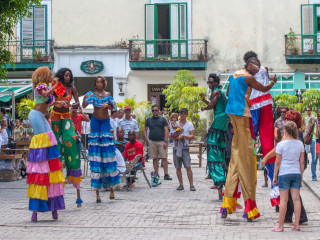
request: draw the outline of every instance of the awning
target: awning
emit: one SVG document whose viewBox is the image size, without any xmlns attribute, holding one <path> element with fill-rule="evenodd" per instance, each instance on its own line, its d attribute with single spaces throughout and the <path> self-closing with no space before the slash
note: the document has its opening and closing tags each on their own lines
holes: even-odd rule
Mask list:
<svg viewBox="0 0 320 240">
<path fill-rule="evenodd" d="M 18 86 L 1 86 L 0 89 L 0 102 L 7 102 L 11 101 L 12 97 L 12 93 L 14 92 L 15 99 L 19 98 L 28 94 L 32 92 L 32 85 L 22 85 Z"/>
<path fill-rule="evenodd" d="M 296 72 L 294 75 L 294 80 L 293 89 L 296 90 L 306 90 L 305 77 L 305 73 L 301 72 Z"/>
</svg>

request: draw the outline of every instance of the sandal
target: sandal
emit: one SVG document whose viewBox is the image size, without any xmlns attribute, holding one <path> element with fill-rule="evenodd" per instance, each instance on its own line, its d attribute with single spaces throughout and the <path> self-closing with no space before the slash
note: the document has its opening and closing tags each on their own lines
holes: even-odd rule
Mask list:
<svg viewBox="0 0 320 240">
<path fill-rule="evenodd" d="M 273 232 L 283 232 L 284 231 L 282 227 L 282 229 L 280 229 L 276 227 L 274 227 L 274 228 L 270 230 Z"/>
<path fill-rule="evenodd" d="M 291 231 L 301 231 L 301 229 L 300 228 L 296 229 L 295 227 L 292 227 Z"/>
</svg>

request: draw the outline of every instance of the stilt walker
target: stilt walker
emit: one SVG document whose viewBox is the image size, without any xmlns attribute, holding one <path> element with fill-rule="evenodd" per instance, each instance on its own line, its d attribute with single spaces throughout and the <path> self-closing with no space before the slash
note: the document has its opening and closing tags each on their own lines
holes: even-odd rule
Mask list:
<svg viewBox="0 0 320 240">
<path fill-rule="evenodd" d="M 51 71 L 46 67 L 41 67 L 36 69 L 32 76 L 33 89 L 36 91 L 35 100 L 36 104 L 29 114 L 28 119 L 33 128 L 35 134 L 32 138 L 29 148 L 29 153 L 27 163 L 27 174 L 28 172 L 27 184 L 29 184 L 27 195 L 29 199 L 29 210 L 33 211 L 31 221 L 37 222 L 37 212 L 43 212 L 52 211 L 52 215 L 53 219 L 58 219 L 58 214 L 57 210 L 65 209 L 64 197 L 64 183 L 65 179 L 62 172 L 62 166 L 59 157 L 60 157 L 60 153 L 57 147 L 57 142 L 54 134 L 51 129 L 49 124 L 44 115 L 47 111 L 48 105 L 52 103 L 53 97 L 51 94 L 58 84 L 58 79 L 54 78 L 54 84 L 49 90 L 47 85 L 52 79 Z"/>
<path fill-rule="evenodd" d="M 234 130 L 234 134 L 232 144 L 232 150 L 228 173 L 224 194 L 223 203 L 220 211 L 222 215 L 220 216 L 223 218 L 227 217 L 227 214 L 233 213 L 239 205 L 237 201 L 238 196 L 238 184 L 240 182 L 244 200 L 245 206 L 243 217 L 250 221 L 260 216 L 256 203 L 256 162 L 254 156 L 252 138 L 253 132 L 251 115 L 249 107 L 249 97 L 252 88 L 264 92 L 268 92 L 276 82 L 276 76 L 273 76 L 269 85 L 265 86 L 255 80 L 254 76 L 260 69 L 260 61 L 256 58 L 249 58 L 246 63 L 245 68 L 234 73 L 229 79 L 229 83 L 227 92 L 228 100 L 226 110 L 232 122 Z"/>
<path fill-rule="evenodd" d="M 115 150 L 116 150 L 111 132 L 110 118 L 108 113 L 108 109 L 116 109 L 116 104 L 114 100 L 110 95 L 110 93 L 103 91 L 107 85 L 107 81 L 104 77 L 98 76 L 94 82 L 95 92 L 88 92 L 84 97 L 82 106 L 85 108 L 91 103 L 94 107 L 94 112 L 90 122 L 91 130 L 89 136 L 88 147 L 91 175 L 91 185 L 96 191 L 96 202 L 101 204 L 101 197 L 100 199 L 99 189 L 103 187 L 103 177 L 105 183 L 110 186 L 110 199 L 115 199 L 113 186 L 120 183 L 120 177 L 117 168 L 116 155 Z"/>
<path fill-rule="evenodd" d="M 67 183 L 71 183 L 76 188 L 77 192 L 77 199 L 76 201 L 77 207 L 81 207 L 82 202 L 80 194 L 80 186 L 82 173 L 80 163 L 80 155 L 79 150 L 77 146 L 75 133 L 71 118 L 70 109 L 70 102 L 73 96 L 75 103 L 71 106 L 77 108 L 80 106 L 76 88 L 72 85 L 73 83 L 73 76 L 71 70 L 67 68 L 62 68 L 57 72 L 55 76 L 59 79 L 59 83 L 57 87 L 54 91 L 54 95 L 55 99 L 54 107 L 51 114 L 52 125 L 52 129 L 56 137 L 58 145 L 59 151 L 63 154 L 67 171 Z"/>
<path fill-rule="evenodd" d="M 272 112 L 273 101 L 272 97 L 269 91 L 265 93 L 254 89 L 252 89 L 250 97 L 250 103 L 251 105 L 250 110 L 252 117 L 254 136 L 256 140 L 259 131 L 262 153 L 264 158 L 274 147 L 275 139 L 274 141 L 274 137 L 273 110 Z M 267 170 L 269 179 L 271 180 L 270 199 L 272 206 L 279 206 L 280 202 L 280 196 L 279 187 L 272 184 L 274 168 L 275 160 L 275 156 L 267 162 L 265 166 Z M 255 79 L 260 83 L 265 86 L 269 84 L 269 77 L 268 70 L 264 67 L 260 67 L 259 72 L 254 75 Z M 258 58 L 256 52 L 248 51 L 244 56 L 245 63 L 249 58 L 254 57 Z"/>
<path fill-rule="evenodd" d="M 201 111 L 213 109 L 214 111 L 214 120 L 209 130 L 207 138 L 207 167 L 210 176 L 213 180 L 215 185 L 218 189 L 219 199 L 222 200 L 222 189 L 225 184 L 225 158 L 226 144 L 225 140 L 228 127 L 229 119 L 227 114 L 225 111 L 227 101 L 225 96 L 220 89 L 217 88 L 220 83 L 220 78 L 215 74 L 210 74 L 207 82 L 212 92 L 210 98 L 210 102 L 205 99 L 203 94 L 199 94 L 202 100 L 208 107 L 201 107 Z"/>
</svg>

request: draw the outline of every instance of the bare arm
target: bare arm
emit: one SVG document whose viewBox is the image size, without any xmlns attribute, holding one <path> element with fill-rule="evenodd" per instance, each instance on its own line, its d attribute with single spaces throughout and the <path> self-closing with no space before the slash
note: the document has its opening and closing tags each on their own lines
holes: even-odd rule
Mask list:
<svg viewBox="0 0 320 240">
<path fill-rule="evenodd" d="M 300 158 L 300 164 L 301 178 L 302 178 L 305 167 L 305 163 L 304 159 L 305 155 L 304 154 L 306 153 L 302 152 L 301 151 Z"/>
<path fill-rule="evenodd" d="M 205 104 L 207 104 L 207 107 L 201 107 L 201 111 L 214 109 L 217 103 L 219 96 L 220 98 L 221 93 L 219 91 L 215 90 L 216 91 L 213 91 L 212 95 L 211 100 L 210 102 L 206 101 L 209 102 Z"/>
<path fill-rule="evenodd" d="M 269 91 L 276 82 L 277 80 L 275 75 L 271 77 L 271 83 L 265 86 L 260 83 L 251 75 L 250 75 L 246 77 L 245 80 L 248 85 L 254 89 L 259 90 L 257 91 L 265 92 Z"/>
<path fill-rule="evenodd" d="M 71 89 L 73 97 L 75 101 L 76 102 L 71 105 L 74 107 L 79 107 L 80 105 L 77 91 L 75 87 L 73 86 Z"/>
<path fill-rule="evenodd" d="M 277 147 L 273 148 L 270 152 L 266 154 L 264 158 L 262 159 L 261 164 L 262 166 L 266 166 L 265 165 L 269 159 L 275 157 L 276 155 L 275 150 L 276 152 L 276 148 Z"/>
<path fill-rule="evenodd" d="M 276 186 L 278 181 L 278 177 L 279 169 L 281 161 L 282 155 L 280 154 L 276 154 L 276 160 L 274 170 L 273 185 Z"/>
<path fill-rule="evenodd" d="M 53 81 L 54 81 L 54 85 L 48 90 L 46 92 L 43 88 L 41 92 L 41 93 L 43 97 L 49 97 L 55 89 L 57 87 L 59 78 L 57 78 L 55 77 Z"/>
<path fill-rule="evenodd" d="M 86 122 L 90 122 L 90 119 L 88 115 L 84 113 L 81 107 L 79 109 L 81 114 L 84 116 Z"/>
<path fill-rule="evenodd" d="M 228 97 L 229 91 L 229 83 L 228 85 L 226 93 L 227 98 Z"/>
<path fill-rule="evenodd" d="M 189 139 L 190 140 L 194 138 L 194 130 L 190 130 L 190 135 L 182 135 L 184 134 L 179 135 L 178 139 L 184 139 L 182 138 Z"/>
<path fill-rule="evenodd" d="M 144 137 L 147 142 L 149 141 L 147 134 L 148 127 L 146 126 L 145 125 L 143 132 Z"/>
</svg>

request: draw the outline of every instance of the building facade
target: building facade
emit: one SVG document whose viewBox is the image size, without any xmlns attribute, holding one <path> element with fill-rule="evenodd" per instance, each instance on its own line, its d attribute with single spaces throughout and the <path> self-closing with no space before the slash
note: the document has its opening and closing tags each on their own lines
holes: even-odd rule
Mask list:
<svg viewBox="0 0 320 240">
<path fill-rule="evenodd" d="M 146 100 L 164 107 L 165 101 L 162 91 L 165 86 L 173 82 L 177 70 L 189 68 L 200 86 L 206 87 L 207 76 L 212 72 L 218 73 L 226 90 L 228 76 L 245 65 L 242 59 L 244 53 L 249 50 L 257 52 L 263 66 L 269 67 L 270 73 L 278 74 L 278 82 L 271 93 L 275 95 L 279 93 L 299 94 L 306 89 L 320 87 L 320 0 L 302 0 L 296 1 L 288 0 L 276 1 L 251 0 L 241 1 L 227 0 L 223 1 L 211 0 L 96 0 L 89 1 L 81 0 L 47 0 L 42 2 L 42 7 L 33 7 L 33 20 L 29 22 L 23 19 L 17 29 L 17 39 L 22 49 L 33 42 L 28 61 L 21 60 L 25 75 L 16 70 L 9 74 L 10 79 L 22 75 L 27 79 L 35 66 L 48 65 L 54 72 L 63 67 L 69 67 L 73 72 L 76 86 L 80 95 L 93 89 L 93 79 L 100 75 L 106 77 L 108 81 L 107 89 L 117 101 L 121 101 L 126 97 L 136 97 L 137 101 Z M 48 61 L 36 62 L 36 55 L 39 48 L 42 56 L 48 55 Z"/>
</svg>

